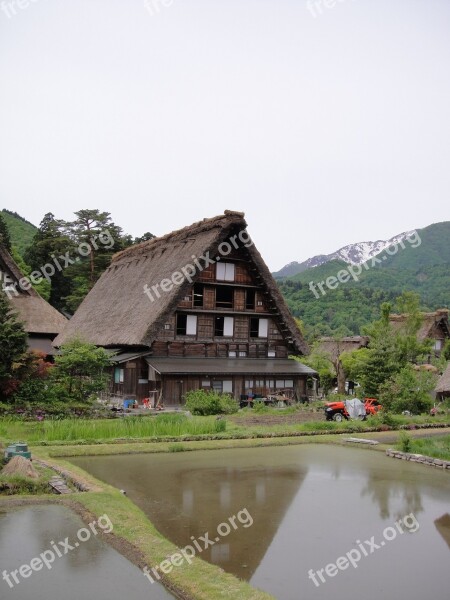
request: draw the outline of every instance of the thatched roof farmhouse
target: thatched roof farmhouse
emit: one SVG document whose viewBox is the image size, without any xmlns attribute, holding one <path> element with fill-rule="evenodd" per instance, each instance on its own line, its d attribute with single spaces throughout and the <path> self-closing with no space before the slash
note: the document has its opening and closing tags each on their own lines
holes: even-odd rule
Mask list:
<svg viewBox="0 0 450 600">
<path fill-rule="evenodd" d="M 0 245 L 0 284 L 5 292 L 23 324 L 28 336 L 28 343 L 29 349 L 41 352 L 47 355 L 55 354 L 52 342 L 65 326 L 67 319 L 38 294 L 33 287 L 25 285 L 20 286 L 19 282 L 25 277 L 8 251 Z"/>
<path fill-rule="evenodd" d="M 115 350 L 114 392 L 140 399 L 159 390 L 166 403 L 179 404 L 187 390 L 203 387 L 231 392 L 238 398 L 249 391 L 291 388 L 298 396 L 306 393 L 306 377 L 315 372 L 288 356 L 307 354 L 308 348 L 268 268 L 248 235 L 243 213 L 225 210 L 225 213 L 129 248 L 117 254 L 54 343 L 59 345 L 76 336 L 103 347 Z"/>
</svg>

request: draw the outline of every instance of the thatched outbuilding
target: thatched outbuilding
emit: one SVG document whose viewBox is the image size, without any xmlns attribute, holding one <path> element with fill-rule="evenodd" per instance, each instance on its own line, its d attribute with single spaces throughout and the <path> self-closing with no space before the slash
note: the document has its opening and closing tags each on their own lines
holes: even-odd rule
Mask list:
<svg viewBox="0 0 450 600">
<path fill-rule="evenodd" d="M 450 339 L 449 309 L 443 308 L 429 313 L 421 313 L 422 321 L 417 337 L 420 342 L 428 339 L 433 339 L 433 350 L 436 356 L 439 356 L 445 344 L 446 340 Z M 389 318 L 390 323 L 394 330 L 402 330 L 406 325 L 409 315 L 405 314 L 391 314 Z"/>
<path fill-rule="evenodd" d="M 75 336 L 115 351 L 114 392 L 141 399 L 159 391 L 167 404 L 179 404 L 188 389 L 209 388 L 234 394 L 236 398 L 249 392 L 290 388 L 299 396 L 306 394 L 306 377 L 316 373 L 288 356 L 307 354 L 308 348 L 269 270 L 250 238 L 243 212 L 226 211 L 223 215 L 204 220 L 164 236 L 147 241 L 118 253 L 54 343 L 60 345 Z"/>
<path fill-rule="evenodd" d="M 443 374 L 440 378 L 435 389 L 436 395 L 437 398 L 441 399 L 450 398 L 450 362 Z"/>
<path fill-rule="evenodd" d="M 38 292 L 26 282 L 23 274 L 8 251 L 0 245 L 0 285 L 5 292 L 11 303 L 13 308 L 18 314 L 19 319 L 23 322 L 24 328 L 28 335 L 28 348 L 51 357 L 55 352 L 52 342 L 65 326 L 67 319 L 40 296 Z"/>
</svg>

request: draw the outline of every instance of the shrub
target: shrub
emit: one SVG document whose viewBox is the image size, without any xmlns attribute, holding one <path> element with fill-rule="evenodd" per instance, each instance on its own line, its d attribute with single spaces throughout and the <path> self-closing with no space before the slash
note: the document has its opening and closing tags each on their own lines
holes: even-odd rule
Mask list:
<svg viewBox="0 0 450 600">
<path fill-rule="evenodd" d="M 228 395 L 220 394 L 214 391 L 196 390 L 192 390 L 186 394 L 185 398 L 186 402 L 186 409 L 190 411 L 193 415 L 199 415 L 204 416 L 222 414 L 231 414 L 238 411 L 238 405 L 236 401 Z"/>
<path fill-rule="evenodd" d="M 266 405 L 262 400 L 255 400 L 253 404 L 253 410 L 258 413 L 265 413 L 269 412 L 269 408 Z"/>
<path fill-rule="evenodd" d="M 411 451 L 411 439 L 409 435 L 405 432 L 401 430 L 399 437 L 399 444 L 402 451 L 407 453 Z"/>
</svg>

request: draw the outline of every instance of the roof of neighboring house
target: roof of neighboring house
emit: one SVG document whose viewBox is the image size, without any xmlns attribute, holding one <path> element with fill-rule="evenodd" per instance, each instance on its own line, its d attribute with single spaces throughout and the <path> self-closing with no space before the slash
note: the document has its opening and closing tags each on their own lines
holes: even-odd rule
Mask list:
<svg viewBox="0 0 450 600">
<path fill-rule="evenodd" d="M 68 320 L 37 293 L 31 286 L 29 290 L 24 290 L 17 286 L 18 296 L 13 292 L 10 293 L 10 301 L 13 307 L 17 312 L 20 319 L 24 323 L 24 327 L 27 333 L 48 334 L 54 336 L 61 332 Z M 6 249 L 0 246 L 0 271 L 5 271 L 16 283 L 24 277 L 16 263 Z"/>
<path fill-rule="evenodd" d="M 431 333 L 436 324 L 438 324 L 444 328 L 448 337 L 450 337 L 449 316 L 449 309 L 438 309 L 437 311 L 428 313 L 421 313 L 423 320 L 417 335 L 419 340 L 425 340 Z M 394 329 L 400 329 L 405 325 L 409 315 L 405 314 L 391 314 L 389 320 Z"/>
<path fill-rule="evenodd" d="M 435 389 L 436 393 L 450 392 L 450 362 L 443 374 L 440 378 Z"/>
<path fill-rule="evenodd" d="M 338 339 L 330 337 L 324 337 L 319 339 L 319 349 L 324 352 L 330 355 L 333 360 L 334 360 L 344 352 L 349 351 L 357 350 L 368 346 L 369 340 L 369 336 L 349 336 Z"/>
<path fill-rule="evenodd" d="M 316 371 L 293 359 L 259 359 L 237 358 L 156 358 L 149 356 L 146 359 L 148 364 L 161 374 L 183 375 L 187 374 L 222 375 L 232 374 L 272 376 L 317 375 Z"/>
<path fill-rule="evenodd" d="M 170 291 L 153 294 L 153 302 L 144 292 L 144 285 L 151 287 L 161 283 L 165 279 L 170 280 L 173 274 L 208 252 L 212 258 L 217 255 L 219 245 L 245 229 L 247 225 L 242 212 L 227 211 L 222 215 L 201 221 L 179 230 L 131 247 L 115 255 L 111 263 L 84 300 L 62 334 L 54 341 L 59 346 L 75 334 L 99 346 L 143 346 L 150 347 L 169 316 L 175 311 L 181 298 L 186 295 L 191 283 L 185 279 L 180 285 L 174 285 Z M 256 248 L 252 245 L 243 249 L 255 267 L 255 275 L 267 293 L 273 314 L 280 324 L 294 352 L 305 354 L 309 350 L 268 268 Z"/>
</svg>

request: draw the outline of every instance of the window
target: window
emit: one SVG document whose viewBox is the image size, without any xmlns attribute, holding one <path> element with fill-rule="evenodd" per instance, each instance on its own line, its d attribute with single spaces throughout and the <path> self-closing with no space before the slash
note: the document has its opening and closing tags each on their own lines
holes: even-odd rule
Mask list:
<svg viewBox="0 0 450 600">
<path fill-rule="evenodd" d="M 249 389 L 253 388 L 253 380 L 246 380 L 244 383 L 244 385 L 245 389 Z"/>
<path fill-rule="evenodd" d="M 442 350 L 443 346 L 443 340 L 439 339 L 436 339 L 434 345 L 434 350 L 438 350 L 436 351 Z"/>
<path fill-rule="evenodd" d="M 256 294 L 255 290 L 249 289 L 246 292 L 246 309 L 249 310 L 254 310 L 255 308 L 255 300 Z"/>
<path fill-rule="evenodd" d="M 177 335 L 196 335 L 197 331 L 197 315 L 193 315 L 177 314 Z"/>
<path fill-rule="evenodd" d="M 223 381 L 213 381 L 212 384 L 213 390 L 219 393 L 232 393 L 233 391 L 233 387 L 232 380 L 225 380 Z"/>
<path fill-rule="evenodd" d="M 247 357 L 247 352 L 245 351 L 239 351 L 239 357 Z"/>
<path fill-rule="evenodd" d="M 167 322 L 164 326 L 165 331 L 166 330 L 170 330 L 171 328 L 170 324 L 168 323 Z"/>
<path fill-rule="evenodd" d="M 228 354 L 229 357 L 233 358 L 237 357 L 237 355 L 236 351 L 229 351 Z"/>
<path fill-rule="evenodd" d="M 219 281 L 235 281 L 235 265 L 232 263 L 216 263 L 216 279 Z"/>
<path fill-rule="evenodd" d="M 195 284 L 193 290 L 193 306 L 196 307 L 203 307 L 204 303 L 204 286 L 201 284 Z"/>
<path fill-rule="evenodd" d="M 265 387 L 265 383 L 264 380 L 255 380 L 255 387 L 260 388 Z"/>
<path fill-rule="evenodd" d="M 268 319 L 260 318 L 250 318 L 250 337 L 267 338 L 268 336 Z"/>
<path fill-rule="evenodd" d="M 233 317 L 215 317 L 215 329 L 214 336 L 224 337 L 222 336 L 232 337 L 234 330 L 234 321 Z"/>
<path fill-rule="evenodd" d="M 268 350 L 268 355 L 267 353 L 268 358 L 272 358 L 276 357 L 276 352 L 273 350 Z"/>
<path fill-rule="evenodd" d="M 116 367 L 114 371 L 114 381 L 116 384 L 123 383 L 124 381 L 124 373 L 126 371 L 122 368 Z"/>
<path fill-rule="evenodd" d="M 201 385 L 202 388 L 210 388 L 211 384 L 210 380 L 202 380 Z"/>
<path fill-rule="evenodd" d="M 276 388 L 279 389 L 288 388 L 292 388 L 294 387 L 294 383 L 293 380 L 276 380 Z"/>
<path fill-rule="evenodd" d="M 216 290 L 216 308 L 227 308 L 232 309 L 233 307 L 234 290 L 230 287 L 225 286 L 223 287 L 218 287 Z"/>
</svg>

